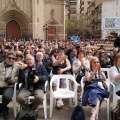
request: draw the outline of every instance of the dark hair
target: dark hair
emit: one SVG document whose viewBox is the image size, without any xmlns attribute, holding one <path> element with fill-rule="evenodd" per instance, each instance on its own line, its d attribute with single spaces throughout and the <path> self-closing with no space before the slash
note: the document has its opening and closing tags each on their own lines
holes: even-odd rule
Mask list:
<svg viewBox="0 0 120 120">
<path fill-rule="evenodd" d="M 77 55 L 78 57 L 79 53 L 83 53 L 85 57 L 85 51 L 83 50 L 79 50 L 77 51 Z"/>
<path fill-rule="evenodd" d="M 6 58 L 10 55 L 16 56 L 17 55 L 13 52 L 9 52 L 6 54 Z"/>
</svg>

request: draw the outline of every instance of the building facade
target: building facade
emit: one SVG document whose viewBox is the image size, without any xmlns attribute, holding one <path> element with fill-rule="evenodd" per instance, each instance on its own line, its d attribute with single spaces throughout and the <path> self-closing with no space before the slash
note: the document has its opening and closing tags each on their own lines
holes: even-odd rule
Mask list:
<svg viewBox="0 0 120 120">
<path fill-rule="evenodd" d="M 87 17 L 87 23 L 89 27 L 89 30 L 90 34 L 96 38 L 102 38 L 101 23 L 102 25 L 102 15 L 104 12 L 102 9 L 103 2 L 104 3 L 112 0 L 92 0 L 90 6 L 88 8 L 86 13 Z"/>
<path fill-rule="evenodd" d="M 44 39 L 65 39 L 65 1 L 63 0 L 0 0 L 0 38 L 12 39 L 17 38 L 24 38 L 28 39 L 33 38 L 33 39 L 37 38 Z"/>
<path fill-rule="evenodd" d="M 92 0 L 81 0 L 80 5 L 80 13 L 81 13 L 85 14 L 87 11 L 88 6 L 90 5 Z"/>
<path fill-rule="evenodd" d="M 66 2 L 66 19 L 74 19 L 79 17 L 80 9 L 80 0 L 65 0 Z"/>
</svg>

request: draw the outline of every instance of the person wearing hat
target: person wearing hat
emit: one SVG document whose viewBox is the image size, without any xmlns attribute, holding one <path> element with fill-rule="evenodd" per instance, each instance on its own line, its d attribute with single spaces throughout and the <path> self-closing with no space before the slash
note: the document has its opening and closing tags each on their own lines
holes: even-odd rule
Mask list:
<svg viewBox="0 0 120 120">
<path fill-rule="evenodd" d="M 20 65 L 15 62 L 15 60 L 16 56 L 14 52 L 8 52 L 6 55 L 5 60 L 1 63 L 0 64 L 0 95 L 2 95 L 2 103 L 0 103 L 0 113 L 3 113 L 5 117 L 6 116 L 8 115 L 8 110 L 9 110 L 7 106 L 12 99 L 14 90 L 14 84 L 17 82 L 19 69 L 20 69 Z"/>
</svg>

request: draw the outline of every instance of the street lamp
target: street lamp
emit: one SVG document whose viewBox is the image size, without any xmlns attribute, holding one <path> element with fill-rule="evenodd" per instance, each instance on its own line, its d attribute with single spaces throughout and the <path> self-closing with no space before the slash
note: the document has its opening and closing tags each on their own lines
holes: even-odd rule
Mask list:
<svg viewBox="0 0 120 120">
<path fill-rule="evenodd" d="M 48 29 L 50 28 L 48 24 L 46 24 L 43 26 L 43 30 L 45 30 L 46 34 L 46 41 L 48 38 Z"/>
</svg>

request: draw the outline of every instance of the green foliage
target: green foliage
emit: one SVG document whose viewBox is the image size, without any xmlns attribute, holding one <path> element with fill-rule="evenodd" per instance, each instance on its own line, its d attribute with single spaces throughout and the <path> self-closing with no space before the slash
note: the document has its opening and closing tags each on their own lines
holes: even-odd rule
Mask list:
<svg viewBox="0 0 120 120">
<path fill-rule="evenodd" d="M 88 33 L 88 27 L 86 23 L 87 23 L 86 18 L 86 16 L 82 14 L 80 14 L 79 17 L 79 19 L 75 18 L 75 19 L 66 20 L 66 32 L 67 36 L 78 35 L 86 35 L 84 34 Z"/>
</svg>

